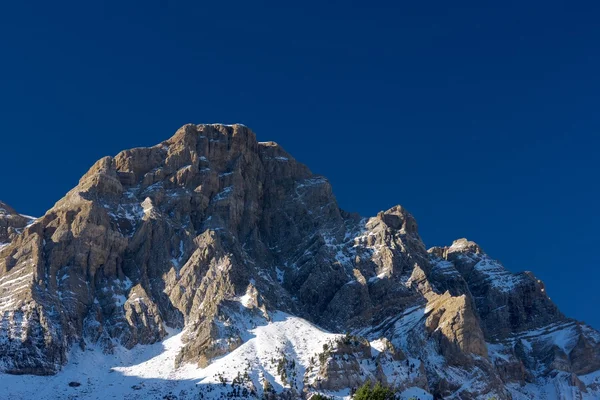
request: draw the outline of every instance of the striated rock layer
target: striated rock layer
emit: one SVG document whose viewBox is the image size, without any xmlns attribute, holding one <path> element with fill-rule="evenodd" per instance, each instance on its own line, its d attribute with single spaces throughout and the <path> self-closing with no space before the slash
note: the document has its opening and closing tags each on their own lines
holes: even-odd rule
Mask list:
<svg viewBox="0 0 600 400">
<path fill-rule="evenodd" d="M 176 366 L 192 362 L 203 368 L 247 342 L 250 320 L 269 325 L 277 311 L 295 315 L 338 334 L 297 378 L 292 348 L 285 351 L 276 375 L 247 383 L 250 394 L 299 397 L 316 390 L 331 391 L 350 389 L 371 378 L 401 389 L 417 386 L 441 398 L 526 398 L 539 386 L 551 386 L 557 396 L 596 396 L 600 385 L 589 376 L 600 369 L 600 334 L 586 325 L 563 316 L 549 298 L 542 283 L 529 272 L 512 274 L 474 243 L 461 238 L 448 247 L 427 249 L 419 237 L 416 220 L 399 205 L 368 219 L 340 210 L 326 178 L 315 175 L 273 142 L 257 142 L 254 133 L 242 125 L 189 125 L 181 127 L 172 138 L 153 147 L 132 149 L 98 160 L 71 191 L 42 217 L 33 221 L 0 202 L 0 368 L 8 374 L 56 374 L 68 361 L 69 351 L 93 345 L 110 354 L 117 346 L 131 347 L 159 342 L 167 336 L 168 328 L 183 329 L 183 345 L 175 360 Z"/>
</svg>

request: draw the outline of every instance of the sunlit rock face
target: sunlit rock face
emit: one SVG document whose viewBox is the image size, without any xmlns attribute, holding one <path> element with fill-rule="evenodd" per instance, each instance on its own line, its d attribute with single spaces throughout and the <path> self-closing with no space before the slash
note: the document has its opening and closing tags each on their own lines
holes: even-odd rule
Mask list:
<svg viewBox="0 0 600 400">
<path fill-rule="evenodd" d="M 546 294 L 544 285 L 529 272 L 512 274 L 474 243 L 461 238 L 449 246 L 426 249 L 413 216 L 399 205 L 368 219 L 340 210 L 327 179 L 312 173 L 274 142 L 257 142 L 255 134 L 243 125 L 188 125 L 182 126 L 171 138 L 153 147 L 127 150 L 96 162 L 69 193 L 38 219 L 22 216 L 4 202 L 0 205 L 0 367 L 5 373 L 52 375 L 69 365 L 71 353 L 93 348 L 109 355 L 164 341 L 173 330 L 181 332 L 168 364 L 173 371 L 194 365 L 199 374 L 212 371 L 208 380 L 239 373 L 247 395 L 300 397 L 314 391 L 348 391 L 368 380 L 378 380 L 402 392 L 417 388 L 439 398 L 527 398 L 531 396 L 597 396 L 600 385 L 594 375 L 600 368 L 600 335 L 592 328 L 563 316 Z M 283 344 L 275 345 L 264 338 L 277 338 Z"/>
</svg>

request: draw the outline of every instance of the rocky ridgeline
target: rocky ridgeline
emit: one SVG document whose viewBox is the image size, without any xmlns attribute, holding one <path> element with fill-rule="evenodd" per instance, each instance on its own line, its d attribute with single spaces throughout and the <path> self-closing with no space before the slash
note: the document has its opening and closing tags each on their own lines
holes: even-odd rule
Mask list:
<svg viewBox="0 0 600 400">
<path fill-rule="evenodd" d="M 185 329 L 184 345 L 176 359 L 177 365 L 192 362 L 204 367 L 243 344 L 249 327 L 239 321 L 240 311 L 268 323 L 276 309 L 303 318 L 332 332 L 347 333 L 328 345 L 290 392 L 295 397 L 312 390 L 342 390 L 373 378 L 398 388 L 417 386 L 443 398 L 525 398 L 535 385 L 549 385 L 578 394 L 595 393 L 599 388 L 584 377 L 600 368 L 600 335 L 588 326 L 564 317 L 546 295 L 544 285 L 529 272 L 512 274 L 474 243 L 461 238 L 448 247 L 427 249 L 419 236 L 415 219 L 399 205 L 368 219 L 340 210 L 327 179 L 313 174 L 274 142 L 257 142 L 254 134 L 242 125 L 184 125 L 172 138 L 154 147 L 130 149 L 98 161 L 81 179 L 80 183 L 42 217 L 32 221 L 0 202 L 0 367 L 9 374 L 56 374 L 67 362 L 70 349 L 95 345 L 110 353 L 117 346 L 131 347 L 161 341 L 167 334 L 167 327 Z M 265 390 L 258 381 L 251 386 L 255 393 Z"/>
</svg>

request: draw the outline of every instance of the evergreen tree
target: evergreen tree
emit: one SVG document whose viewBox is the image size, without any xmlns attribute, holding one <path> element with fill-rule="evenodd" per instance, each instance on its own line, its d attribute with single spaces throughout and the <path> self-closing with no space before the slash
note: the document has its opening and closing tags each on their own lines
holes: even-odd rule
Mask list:
<svg viewBox="0 0 600 400">
<path fill-rule="evenodd" d="M 331 398 L 318 393 L 311 397 L 311 400 L 332 400 Z"/>
<path fill-rule="evenodd" d="M 374 387 L 370 381 L 368 381 L 357 390 L 352 400 L 396 400 L 397 398 L 393 391 L 390 388 L 383 386 L 379 381 Z"/>
</svg>

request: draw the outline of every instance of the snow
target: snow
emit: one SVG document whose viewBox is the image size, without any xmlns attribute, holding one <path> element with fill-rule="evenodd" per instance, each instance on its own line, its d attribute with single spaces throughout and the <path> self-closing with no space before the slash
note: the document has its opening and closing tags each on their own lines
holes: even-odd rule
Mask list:
<svg viewBox="0 0 600 400">
<path fill-rule="evenodd" d="M 570 352 L 576 344 L 578 339 L 577 325 L 574 321 L 573 322 L 565 323 L 552 324 L 541 328 L 520 333 L 514 336 L 512 340 L 520 340 L 526 348 L 532 348 L 534 342 L 542 344 L 546 346 L 557 346 L 566 353 L 569 354 Z"/>
<path fill-rule="evenodd" d="M 277 156 L 275 157 L 265 157 L 265 160 L 273 160 L 281 162 L 285 162 L 289 161 L 289 158 L 281 156 Z M 262 144 L 267 144 L 268 142 L 266 143 L 259 143 Z"/>
<path fill-rule="evenodd" d="M 252 298 L 251 294 L 247 293 L 239 298 L 240 302 L 243 306 L 247 308 L 251 308 Z"/>
<path fill-rule="evenodd" d="M 13 300 L 13 296 L 7 296 L 3 298 L 2 297 L 2 302 L 0 304 L 0 312 L 11 311 L 13 310 L 17 300 Z"/>
<path fill-rule="evenodd" d="M 178 256 L 171 259 L 172 264 L 178 268 L 182 266 L 183 256 L 184 258 L 185 253 L 183 240 L 180 240 L 179 245 L 179 252 Z"/>
<path fill-rule="evenodd" d="M 481 260 L 473 267 L 479 272 L 486 276 L 486 281 L 490 283 L 495 288 L 503 292 L 508 292 L 512 290 L 522 282 L 522 278 L 508 271 L 497 261 L 492 259 L 487 256 L 483 256 Z"/>
<path fill-rule="evenodd" d="M 12 214 L 8 212 L 9 211 L 1 207 L 0 208 L 0 216 L 3 216 L 7 218 L 12 218 L 16 215 L 18 215 L 25 218 L 29 220 L 27 226 L 31 225 L 36 220 L 39 218 L 23 214 Z"/>
<path fill-rule="evenodd" d="M 385 344 L 384 342 L 381 338 L 374 341 L 370 342 L 371 350 L 371 355 L 374 357 L 378 356 L 377 355 L 385 350 Z"/>
<path fill-rule="evenodd" d="M 490 359 L 494 362 L 496 362 L 496 360 L 500 360 L 509 362 L 511 358 L 510 350 L 512 349 L 504 345 L 499 343 L 486 343 L 488 351 L 488 355 Z"/>
<path fill-rule="evenodd" d="M 349 245 L 349 241 L 338 243 L 335 237 L 324 234 L 322 236 L 326 246 L 331 249 L 334 254 L 335 259 L 342 265 L 352 265 L 352 257 L 355 253 L 352 248 L 347 245 Z"/>
<path fill-rule="evenodd" d="M 600 388 L 600 371 L 595 371 L 591 373 L 586 375 L 579 376 L 579 379 L 587 386 L 594 384 L 598 387 Z"/>
<path fill-rule="evenodd" d="M 38 217 L 35 217 L 23 214 L 19 214 L 23 217 L 29 219 L 29 221 L 26 226 L 27 227 L 28 227 L 34 224 Z"/>
<path fill-rule="evenodd" d="M 276 268 L 277 279 L 279 283 L 283 283 L 284 281 L 284 279 L 285 271 L 282 270 L 277 267 Z"/>
<path fill-rule="evenodd" d="M 405 349 L 409 347 L 407 341 L 409 334 L 409 332 L 423 324 L 426 318 L 427 311 L 423 305 L 416 305 L 405 310 L 400 318 L 396 322 L 394 326 L 395 340 L 391 342 L 400 348 Z"/>
<path fill-rule="evenodd" d="M 124 305 L 127 300 L 127 299 L 125 296 L 121 295 L 113 295 L 113 299 L 114 299 L 117 306 L 121 306 Z"/>
<path fill-rule="evenodd" d="M 99 348 L 90 346 L 83 352 L 76 345 L 70 354 L 69 363 L 55 376 L 12 375 L 0 374 L 0 397 L 15 400 L 35 399 L 46 400 L 59 398 L 96 399 L 162 399 L 165 394 L 172 393 L 180 400 L 195 399 L 200 391 L 205 391 L 205 399 L 218 398 L 220 393 L 226 393 L 232 389 L 221 384 L 220 377 L 231 383 L 239 372 L 248 367 L 250 378 L 260 397 L 262 393 L 262 379 L 269 380 L 277 392 L 293 384 L 301 388 L 303 384 L 302 379 L 312 357 L 321 352 L 324 344 L 340 336 L 324 331 L 305 320 L 282 312 L 276 312 L 271 315 L 271 323 L 247 318 L 244 322 L 257 325 L 248 330 L 245 343 L 230 353 L 215 360 L 207 368 L 198 368 L 196 364 L 187 364 L 178 368 L 174 367 L 175 358 L 183 346 L 185 332 L 169 330 L 169 335 L 164 341 L 151 345 L 139 345 L 130 350 L 120 347 L 116 348 L 114 354 L 103 354 Z M 279 360 L 283 356 L 295 362 L 296 378 L 286 383 L 281 381 L 276 364 L 271 363 L 273 359 Z M 82 384 L 78 387 L 69 387 L 68 383 L 74 381 Z"/>
<path fill-rule="evenodd" d="M 16 296 L 19 292 L 25 289 L 30 289 L 32 285 L 34 276 L 33 272 L 26 273 L 21 275 L 24 271 L 21 269 L 15 269 L 10 274 L 0 278 L 0 302 L 0 312 L 10 311 L 14 310 L 19 300 L 19 296 Z"/>
<path fill-rule="evenodd" d="M 365 224 L 368 219 L 362 219 L 356 224 L 346 225 L 346 231 L 342 240 L 338 240 L 339 232 L 320 232 L 326 247 L 328 247 L 335 259 L 343 266 L 347 268 L 353 266 L 359 251 L 364 252 L 361 256 L 370 256 L 377 251 L 375 247 L 367 245 L 365 238 L 374 233 L 370 232 L 366 235 L 366 229 Z M 305 186 L 309 186 L 319 184 L 326 181 L 321 181 L 318 177 L 310 180 L 313 184 L 304 184 L 297 186 L 296 193 L 300 196 L 297 189 Z M 351 281 L 346 283 L 350 285 Z"/>
<path fill-rule="evenodd" d="M 120 233 L 131 236 L 135 233 L 135 227 L 144 217 L 146 215 L 152 211 L 152 204 L 149 198 L 146 198 L 141 204 L 137 202 L 125 203 L 120 203 L 117 207 L 107 204 L 103 205 L 107 210 L 109 216 L 117 221 Z M 133 194 L 133 190 L 130 190 L 124 193 L 124 196 L 134 201 L 137 197 Z M 121 231 L 121 221 L 128 221 L 127 232 Z"/>
<path fill-rule="evenodd" d="M 463 260 L 468 260 L 475 263 L 474 268 L 482 277 L 484 281 L 497 290 L 506 293 L 511 291 L 516 287 L 520 285 L 524 280 L 522 275 L 513 273 L 505 269 L 503 265 L 498 261 L 492 259 L 487 255 L 483 253 L 474 253 L 469 251 L 470 248 L 477 245 L 464 239 L 454 241 L 448 249 L 448 253 L 459 253 L 458 257 Z M 446 261 L 440 260 L 433 268 L 443 273 L 453 274 L 452 267 Z"/>
<path fill-rule="evenodd" d="M 163 342 L 144 346 L 139 345 L 130 350 L 117 346 L 113 354 L 103 354 L 101 350 L 91 345 L 84 352 L 75 345 L 70 355 L 68 364 L 56 376 L 0 375 L 0 397 L 17 400 L 31 399 L 48 400 L 57 398 L 98 399 L 161 399 L 170 392 L 180 400 L 197 398 L 201 391 L 206 399 L 213 399 L 230 392 L 233 379 L 247 371 L 249 381 L 243 384 L 256 389 L 258 397 L 262 397 L 262 382 L 267 379 L 278 393 L 294 385 L 300 392 L 305 383 L 311 383 L 315 372 L 308 373 L 312 358 L 317 358 L 325 343 L 331 345 L 343 336 L 327 332 L 303 319 L 281 312 L 272 313 L 269 322 L 240 306 L 240 312 L 229 322 L 219 322 L 225 325 L 233 324 L 241 327 L 243 344 L 225 356 L 215 359 L 207 368 L 200 368 L 195 364 L 185 364 L 175 369 L 175 359 L 184 345 L 185 331 L 168 330 L 169 335 Z M 574 389 L 569 383 L 570 374 L 559 372 L 555 378 L 541 378 L 525 386 L 507 385 L 514 399 L 579 399 Z M 437 363 L 435 358 L 427 357 L 428 366 L 437 370 L 453 382 L 460 382 L 461 386 L 457 393 L 483 390 L 482 371 L 477 368 L 469 372 L 446 365 L 442 357 Z M 424 306 L 408 308 L 397 320 L 384 321 L 381 325 L 394 324 L 394 345 L 406 346 L 406 336 L 424 319 Z M 410 355 L 408 361 L 416 367 L 409 370 L 404 361 L 394 361 L 386 357 L 380 359 L 380 368 L 390 382 L 409 382 L 418 376 L 420 361 Z M 523 337 L 557 338 L 558 342 L 569 335 L 563 331 L 570 331 L 571 327 L 556 325 L 543 330 L 529 331 Z M 433 400 L 432 395 L 417 387 L 408 387 L 399 394 L 400 399 Z M 287 380 L 283 382 L 277 366 L 284 357 L 296 375 L 290 373 Z M 379 337 L 370 342 L 372 356 L 376 357 L 385 351 L 385 342 Z M 492 360 L 505 357 L 502 344 L 487 344 Z M 579 377 L 587 385 L 600 385 L 600 371 Z M 360 363 L 361 369 L 367 376 L 373 373 L 374 364 L 367 359 Z M 337 399 L 348 399 L 349 393 L 345 391 L 324 393 Z M 598 398 L 598 392 L 591 390 L 580 398 L 586 400 Z M 247 306 L 250 295 L 240 297 L 242 305 Z M 80 387 L 69 387 L 69 381 L 82 383 Z M 308 380 L 302 382 L 306 373 Z"/>
<path fill-rule="evenodd" d="M 10 375 L 0 375 L 0 392 L 9 399 L 20 400 L 30 399 L 47 400 L 61 398 L 94 399 L 138 399 L 151 398 L 152 393 L 167 391 L 179 383 L 173 365 L 174 358 L 182 345 L 181 334 L 172 332 L 171 336 L 161 343 L 147 346 L 137 346 L 131 350 L 118 347 L 113 355 L 106 355 L 99 349 L 90 346 L 85 352 L 78 349 L 71 351 L 70 361 L 61 372 L 54 376 Z M 69 382 L 81 382 L 81 387 L 70 387 Z M 133 390 L 133 385 L 139 385 L 142 390 Z"/>
<path fill-rule="evenodd" d="M 432 261 L 432 272 L 438 273 L 449 276 L 459 276 L 460 274 L 456 269 L 453 263 L 442 259 L 438 259 L 434 258 Z"/>
<path fill-rule="evenodd" d="M 33 276 L 33 272 L 23 275 L 20 274 L 21 271 L 16 271 L 18 272 L 0 278 L 0 287 L 4 287 L 16 282 L 20 282 L 27 279 L 31 278 Z M 13 278 L 8 280 L 5 280 L 14 276 L 17 278 Z"/>
<path fill-rule="evenodd" d="M 124 280 L 116 279 L 115 278 L 115 283 L 120 286 L 123 290 L 128 290 L 132 288 L 133 284 L 133 283 L 127 276 Z"/>
<path fill-rule="evenodd" d="M 537 375 L 535 382 L 526 384 L 522 386 L 518 384 L 507 384 L 508 389 L 515 399 L 555 399 L 553 398 L 580 400 L 596 399 L 600 398 L 600 371 L 578 377 L 588 388 L 588 392 L 580 393 L 578 389 L 572 385 L 571 374 L 563 371 L 555 371 L 551 374 L 547 375 L 547 366 L 542 363 L 532 371 Z M 579 335 L 577 323 L 573 321 L 552 324 L 536 329 L 522 332 L 512 337 L 504 343 L 487 343 L 489 357 L 494 363 L 515 361 L 512 349 L 518 340 L 528 353 L 536 349 L 543 351 L 552 351 L 552 347 L 556 346 L 567 354 L 571 352 L 577 342 Z"/>
<path fill-rule="evenodd" d="M 571 373 L 561 371 L 551 378 L 542 378 L 534 383 L 528 383 L 523 386 L 513 383 L 507 385 L 509 391 L 515 400 L 528 399 L 550 399 L 573 400 L 597 400 L 600 396 L 600 392 L 597 386 L 593 386 L 600 384 L 600 371 L 578 377 L 586 385 L 592 384 L 592 386 L 588 386 L 588 392 L 581 392 L 576 386 L 572 386 L 571 381 Z"/>
<path fill-rule="evenodd" d="M 226 187 L 220 192 L 213 197 L 212 201 L 216 202 L 219 201 L 220 201 L 228 197 L 231 192 L 233 191 L 233 187 L 231 186 L 227 186 L 229 187 Z"/>
<path fill-rule="evenodd" d="M 382 273 L 381 273 L 368 279 L 368 282 L 371 283 L 384 278 L 388 275 L 386 274 L 388 273 L 384 272 Z"/>
<path fill-rule="evenodd" d="M 312 186 L 324 184 L 328 182 L 326 178 L 322 177 L 317 177 L 315 178 L 309 178 L 304 180 L 297 184 L 297 188 L 309 187 Z"/>
<path fill-rule="evenodd" d="M 419 399 L 420 400 L 433 400 L 433 396 L 424 390 L 420 388 L 415 387 L 411 387 L 401 392 L 400 397 L 401 400 Z"/>
<path fill-rule="evenodd" d="M 212 123 L 207 125 L 216 126 L 222 126 L 231 127 L 238 126 L 247 127 L 243 124 L 239 123 L 228 124 L 218 123 Z"/>
</svg>

